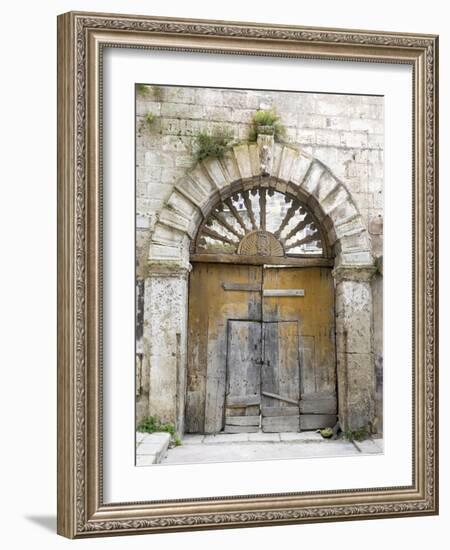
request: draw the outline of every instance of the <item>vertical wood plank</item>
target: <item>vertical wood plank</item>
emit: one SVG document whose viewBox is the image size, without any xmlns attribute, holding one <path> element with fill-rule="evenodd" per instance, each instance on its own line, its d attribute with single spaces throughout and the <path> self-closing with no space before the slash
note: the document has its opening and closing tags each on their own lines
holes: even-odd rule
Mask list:
<svg viewBox="0 0 450 550">
<path fill-rule="evenodd" d="M 256 321 L 245 321 L 229 320 L 228 326 L 227 367 L 227 386 L 226 395 L 231 399 L 235 396 L 240 396 L 244 398 L 254 396 L 259 398 L 261 383 L 261 375 L 260 364 L 262 352 L 261 323 Z M 235 415 L 240 416 L 236 411 Z M 227 427 L 228 421 L 225 422 Z"/>
<path fill-rule="evenodd" d="M 264 363 L 262 371 L 262 392 L 273 394 L 298 402 L 300 398 L 299 349 L 298 338 L 298 324 L 295 320 L 287 322 L 270 322 L 264 323 Z M 283 409 L 292 408 L 292 403 L 266 395 L 262 395 L 263 403 L 266 413 L 273 408 L 281 409 L 272 416 L 281 416 Z M 263 423 L 263 429 L 270 424 Z M 282 420 L 276 424 L 282 426 Z"/>
</svg>

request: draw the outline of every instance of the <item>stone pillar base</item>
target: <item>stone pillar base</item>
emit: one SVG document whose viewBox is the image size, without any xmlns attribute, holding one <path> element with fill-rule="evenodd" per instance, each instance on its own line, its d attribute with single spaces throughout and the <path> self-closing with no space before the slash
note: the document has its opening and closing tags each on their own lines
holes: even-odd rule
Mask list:
<svg viewBox="0 0 450 550">
<path fill-rule="evenodd" d="M 371 428 L 375 414 L 375 375 L 374 360 L 372 348 L 373 318 L 372 295 L 370 280 L 376 271 L 376 267 L 345 267 L 341 266 L 334 269 L 333 273 L 336 284 L 336 340 L 337 358 L 338 412 L 342 431 L 353 431 L 362 428 Z"/>
<path fill-rule="evenodd" d="M 184 428 L 185 390 L 186 378 L 187 304 L 187 277 L 189 270 L 178 266 L 167 265 L 163 266 L 159 265 L 153 266 L 148 270 L 145 282 L 143 343 L 143 366 L 149 379 L 148 416 L 158 416 L 162 422 L 174 424 L 178 433 L 182 435 Z"/>
</svg>

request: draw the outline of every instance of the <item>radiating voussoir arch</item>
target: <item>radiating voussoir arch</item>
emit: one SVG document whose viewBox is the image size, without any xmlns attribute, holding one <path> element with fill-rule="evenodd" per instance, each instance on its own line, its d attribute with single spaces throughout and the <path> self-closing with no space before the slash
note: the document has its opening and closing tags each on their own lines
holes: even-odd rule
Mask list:
<svg viewBox="0 0 450 550">
<path fill-rule="evenodd" d="M 268 231 L 281 244 L 284 253 L 315 254 L 327 257 L 335 257 L 335 265 L 370 267 L 373 263 L 368 236 L 357 207 L 348 190 L 323 163 L 301 150 L 290 145 L 275 144 L 273 148 L 273 160 L 269 173 L 262 174 L 258 143 L 236 145 L 221 159 L 210 158 L 197 163 L 193 169 L 177 182 L 170 196 L 159 213 L 150 238 L 149 263 L 173 262 L 182 265 L 188 265 L 190 253 L 196 252 L 205 244 L 214 242 L 215 230 L 211 228 L 211 222 L 218 223 L 229 242 L 228 246 L 231 252 L 239 252 L 245 236 L 268 228 L 263 212 L 263 201 L 276 194 L 285 196 L 288 206 L 280 217 L 280 224 Z M 241 200 L 246 214 L 246 219 L 239 220 L 240 215 L 233 214 L 233 195 L 235 201 Z M 226 205 L 228 220 L 224 215 L 220 221 L 220 205 Z M 275 241 L 269 236 L 269 246 L 276 250 Z M 226 249 L 227 242 L 216 238 L 215 242 L 222 242 Z M 303 245 L 313 243 L 306 252 Z M 253 208 L 256 199 L 261 208 Z M 229 218 L 235 220 L 230 225 Z M 251 238 L 247 238 L 247 247 Z"/>
</svg>

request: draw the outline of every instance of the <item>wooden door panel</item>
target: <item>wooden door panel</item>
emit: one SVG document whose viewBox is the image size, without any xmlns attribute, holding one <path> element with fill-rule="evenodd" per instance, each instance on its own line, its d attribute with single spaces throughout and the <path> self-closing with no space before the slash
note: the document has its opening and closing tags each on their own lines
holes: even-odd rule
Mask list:
<svg viewBox="0 0 450 550">
<path fill-rule="evenodd" d="M 262 401 L 263 405 L 271 406 L 288 407 L 292 405 L 289 401 L 299 402 L 300 396 L 299 363 L 298 329 L 297 322 L 277 322 L 263 323 L 264 339 L 264 352 L 262 372 Z M 275 394 L 286 399 L 285 400 L 269 397 L 266 393 Z"/>
<path fill-rule="evenodd" d="M 299 411 L 300 389 L 299 358 L 298 325 L 297 321 L 288 321 L 286 322 L 273 322 L 263 323 L 264 342 L 263 353 L 262 382 L 262 431 L 267 432 L 280 432 L 299 431 Z"/>
<path fill-rule="evenodd" d="M 234 403 L 242 404 L 236 396 L 241 396 L 247 405 L 254 405 L 259 398 L 261 377 L 260 379 L 260 366 L 262 353 L 261 330 L 261 323 L 253 321 L 243 321 L 229 320 L 228 325 L 227 375 L 227 399 Z"/>
<path fill-rule="evenodd" d="M 247 415 L 247 407 L 255 408 L 260 402 L 261 372 L 262 342 L 261 322 L 252 321 L 229 320 L 228 325 L 227 368 L 227 378 L 225 404 L 228 409 L 231 405 L 236 406 L 233 415 L 225 415 L 225 432 L 254 431 L 248 427 L 259 428 L 259 405 L 257 415 Z"/>
<path fill-rule="evenodd" d="M 280 416 L 266 417 L 262 417 L 262 431 L 266 433 L 293 432 L 300 432 L 300 426 L 299 415 L 298 415 Z"/>
<path fill-rule="evenodd" d="M 187 390 L 185 416 L 185 430 L 189 433 L 216 433 L 222 431 L 224 424 L 225 410 L 227 338 L 227 319 L 236 319 L 261 321 L 261 293 L 257 291 L 233 290 L 226 290 L 223 285 L 227 283 L 236 288 L 247 287 L 262 288 L 262 268 L 258 266 L 194 263 L 189 282 L 188 347 L 187 359 L 188 363 Z"/>
<path fill-rule="evenodd" d="M 316 393 L 316 375 L 315 356 L 316 358 L 315 349 L 315 340 L 314 336 L 302 335 L 301 334 L 299 343 L 300 347 L 301 380 L 301 392 L 302 396 L 308 396 Z"/>
<path fill-rule="evenodd" d="M 283 268 L 266 266 L 263 271 L 263 290 L 266 294 L 263 299 L 263 321 L 298 321 L 299 333 L 300 385 L 301 399 L 313 399 L 316 394 L 322 394 L 330 396 L 336 396 L 335 314 L 334 309 L 334 281 L 329 268 L 323 267 L 311 267 L 305 268 L 289 267 Z M 270 296 L 268 291 L 276 289 L 287 291 L 285 296 Z"/>
</svg>

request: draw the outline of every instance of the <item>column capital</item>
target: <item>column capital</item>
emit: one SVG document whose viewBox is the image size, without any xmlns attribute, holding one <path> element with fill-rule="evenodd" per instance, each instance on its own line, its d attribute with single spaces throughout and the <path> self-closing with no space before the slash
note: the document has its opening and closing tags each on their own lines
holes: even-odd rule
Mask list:
<svg viewBox="0 0 450 550">
<path fill-rule="evenodd" d="M 335 267 L 332 272 L 332 274 L 337 284 L 338 283 L 344 281 L 370 282 L 370 281 L 377 271 L 377 266 L 347 266 L 341 265 Z"/>
<path fill-rule="evenodd" d="M 192 269 L 191 263 L 169 262 L 152 261 L 147 264 L 145 272 L 145 278 L 160 277 L 165 277 L 182 278 L 186 279 Z"/>
</svg>

